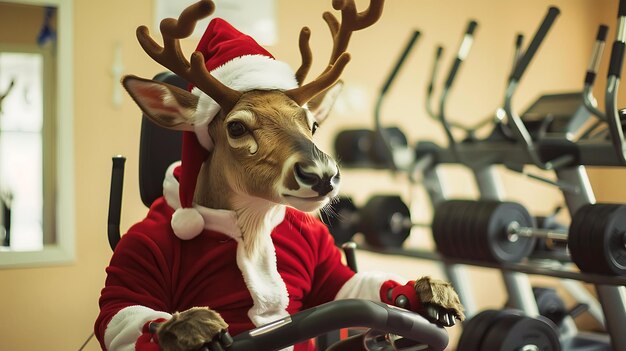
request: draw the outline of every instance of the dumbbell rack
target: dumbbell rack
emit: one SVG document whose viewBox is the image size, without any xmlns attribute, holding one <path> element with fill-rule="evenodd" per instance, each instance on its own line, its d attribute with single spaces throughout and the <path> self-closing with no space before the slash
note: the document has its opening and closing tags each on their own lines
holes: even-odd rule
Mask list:
<svg viewBox="0 0 626 351">
<path fill-rule="evenodd" d="M 434 208 L 440 203 L 446 200 L 445 189 L 439 177 L 439 166 L 443 164 L 463 164 L 472 171 L 482 199 L 503 200 L 505 195 L 495 167 L 503 165 L 510 169 L 523 170 L 524 165 L 533 165 L 546 170 L 554 171 L 565 202 L 572 218 L 581 206 L 596 202 L 586 171 L 586 166 L 621 167 L 626 166 L 626 149 L 619 114 L 616 107 L 617 90 L 626 41 L 626 32 L 620 29 L 612 54 L 607 93 L 607 119 L 610 129 L 611 140 L 585 140 L 574 142 L 563 137 L 532 140 L 521 119 L 512 109 L 512 98 L 521 77 L 559 12 L 556 8 L 551 8 L 528 48 L 515 66 L 507 87 L 504 110 L 509 118 L 509 125 L 517 142 L 506 140 L 473 141 L 469 143 L 455 141 L 444 113 L 444 99 L 462 59 L 457 60 L 443 92 L 439 117 L 451 145 L 446 149 L 434 147 L 432 143 L 424 150 L 417 150 L 416 154 L 428 158 L 427 167 L 422 168 L 422 181 Z M 559 263 L 546 264 L 546 260 L 535 260 L 531 258 L 522 263 L 491 263 L 449 258 L 432 252 L 394 248 L 375 248 L 364 245 L 364 249 L 387 254 L 398 255 L 442 262 L 447 275 L 459 293 L 461 300 L 468 308 L 470 316 L 475 310 L 468 283 L 463 273 L 463 265 L 500 269 L 509 297 L 509 305 L 531 316 L 538 316 L 538 309 L 527 274 L 540 275 L 590 283 L 594 285 L 603 311 L 607 331 L 611 338 L 610 342 L 614 350 L 626 350 L 626 334 L 622 331 L 626 323 L 626 277 L 605 276 L 578 272 L 571 265 Z M 620 1 L 619 18 L 619 28 L 626 27 L 626 1 Z M 570 322 L 569 330 L 560 335 L 565 338 L 577 336 L 576 326 Z M 595 52 L 592 62 L 597 60 L 598 52 Z M 585 83 L 588 87 L 589 70 Z"/>
</svg>

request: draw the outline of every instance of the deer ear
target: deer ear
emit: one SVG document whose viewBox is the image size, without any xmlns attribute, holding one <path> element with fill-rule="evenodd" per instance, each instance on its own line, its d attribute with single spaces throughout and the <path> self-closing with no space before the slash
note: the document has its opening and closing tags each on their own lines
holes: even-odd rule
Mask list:
<svg viewBox="0 0 626 351">
<path fill-rule="evenodd" d="M 126 90 L 148 118 L 149 118 L 155 123 L 165 128 L 169 129 L 187 131 L 193 131 L 193 117 L 197 107 L 198 101 L 198 97 L 187 91 L 172 85 L 165 83 L 128 75 L 123 78 L 122 83 Z"/>
<path fill-rule="evenodd" d="M 342 89 L 344 84 L 342 80 L 338 80 L 335 84 L 330 87 L 323 92 L 319 94 L 312 99 L 307 104 L 315 119 L 320 126 L 328 116 Z"/>
</svg>

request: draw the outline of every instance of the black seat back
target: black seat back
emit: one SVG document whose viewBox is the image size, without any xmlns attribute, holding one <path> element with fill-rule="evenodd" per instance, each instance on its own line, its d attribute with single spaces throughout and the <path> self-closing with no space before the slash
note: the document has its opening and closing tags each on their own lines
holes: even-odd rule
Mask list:
<svg viewBox="0 0 626 351">
<path fill-rule="evenodd" d="M 172 163 L 181 159 L 182 137 L 182 132 L 178 131 L 169 130 L 159 126 L 154 123 L 143 114 L 142 118 L 139 154 L 139 184 L 141 199 L 145 206 L 149 207 L 158 198 L 163 195 L 163 182 L 166 170 Z M 177 86 L 183 89 L 187 89 L 188 84 L 185 80 L 170 72 L 164 72 L 155 76 L 154 80 L 160 81 Z"/>
</svg>

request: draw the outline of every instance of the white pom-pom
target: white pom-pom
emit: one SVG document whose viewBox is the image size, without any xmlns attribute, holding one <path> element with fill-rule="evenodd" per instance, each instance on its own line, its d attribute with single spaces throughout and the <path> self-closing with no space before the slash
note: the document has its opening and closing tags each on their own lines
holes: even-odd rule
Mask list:
<svg viewBox="0 0 626 351">
<path fill-rule="evenodd" d="M 204 231 L 204 219 L 196 209 L 192 208 L 179 208 L 174 213 L 171 220 L 171 225 L 174 232 L 177 237 L 183 240 L 188 240 L 192 239 Z"/>
</svg>

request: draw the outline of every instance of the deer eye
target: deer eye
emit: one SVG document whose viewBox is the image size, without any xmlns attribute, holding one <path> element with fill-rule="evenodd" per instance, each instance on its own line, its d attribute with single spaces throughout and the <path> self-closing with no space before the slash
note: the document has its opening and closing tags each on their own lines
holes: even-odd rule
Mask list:
<svg viewBox="0 0 626 351">
<path fill-rule="evenodd" d="M 319 126 L 320 125 L 316 122 L 313 122 L 311 130 L 312 131 L 312 135 L 314 135 L 317 130 Z"/>
<path fill-rule="evenodd" d="M 230 137 L 233 138 L 237 138 L 241 137 L 246 134 L 248 130 L 245 125 L 241 122 L 237 121 L 232 121 L 234 122 L 229 122 L 227 125 L 227 129 Z"/>
</svg>

